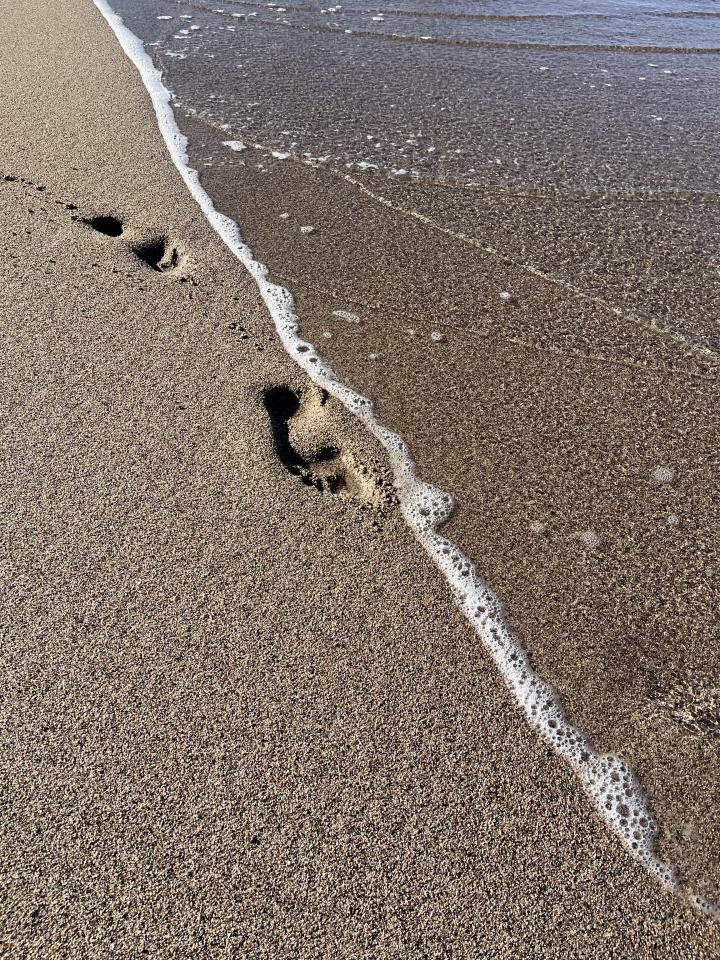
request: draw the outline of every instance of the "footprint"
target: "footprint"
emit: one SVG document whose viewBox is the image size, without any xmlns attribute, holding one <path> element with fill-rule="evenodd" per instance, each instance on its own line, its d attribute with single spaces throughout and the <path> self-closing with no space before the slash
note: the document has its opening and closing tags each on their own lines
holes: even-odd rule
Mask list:
<svg viewBox="0 0 720 960">
<path fill-rule="evenodd" d="M 180 248 L 174 245 L 164 236 L 157 235 L 137 241 L 129 240 L 126 245 L 135 256 L 154 271 L 163 273 L 180 275 L 180 279 L 186 279 L 183 269 L 185 257 Z M 94 230 L 108 237 L 117 238 L 123 236 L 125 229 L 121 220 L 111 215 L 97 215 L 92 217 L 82 217 L 76 218 L 82 223 Z"/>
<path fill-rule="evenodd" d="M 183 264 L 184 256 L 176 246 L 172 246 L 166 238 L 159 237 L 131 245 L 131 249 L 139 259 L 158 272 L 171 273 L 179 271 Z"/>
<path fill-rule="evenodd" d="M 655 710 L 662 716 L 674 723 L 682 726 L 690 735 L 717 740 L 720 736 L 720 686 L 717 679 L 706 675 L 694 674 L 689 676 L 677 676 L 659 690 L 654 699 Z"/>
<path fill-rule="evenodd" d="M 276 455 L 287 471 L 300 479 L 303 484 L 313 487 L 321 493 L 349 497 L 361 503 L 385 507 L 396 501 L 391 479 L 379 468 L 360 464 L 354 455 L 337 442 L 337 436 L 341 431 L 340 423 L 335 424 L 334 403 L 327 392 L 313 387 L 304 396 L 287 386 L 279 385 L 267 389 L 263 394 L 263 403 L 270 419 Z"/>
</svg>

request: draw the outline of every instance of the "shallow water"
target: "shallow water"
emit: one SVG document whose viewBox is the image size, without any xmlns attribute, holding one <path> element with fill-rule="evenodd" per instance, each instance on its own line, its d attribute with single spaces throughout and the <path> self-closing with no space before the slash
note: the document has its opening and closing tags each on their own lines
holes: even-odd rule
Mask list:
<svg viewBox="0 0 720 960">
<path fill-rule="evenodd" d="M 695 4 L 692 17 L 682 12 L 683 4 L 597 4 L 587 13 L 558 16 L 558 4 L 349 4 L 327 8 L 314 4 L 185 3 L 168 0 L 123 0 L 117 6 L 133 31 L 149 42 L 180 102 L 217 124 L 229 123 L 235 134 L 293 156 L 319 158 L 330 165 L 380 171 L 394 176 L 429 177 L 493 186 L 569 189 L 679 189 L 709 191 L 716 189 L 717 78 L 720 58 L 711 53 L 668 53 L 686 50 L 720 50 L 720 18 L 715 4 Z"/>
</svg>

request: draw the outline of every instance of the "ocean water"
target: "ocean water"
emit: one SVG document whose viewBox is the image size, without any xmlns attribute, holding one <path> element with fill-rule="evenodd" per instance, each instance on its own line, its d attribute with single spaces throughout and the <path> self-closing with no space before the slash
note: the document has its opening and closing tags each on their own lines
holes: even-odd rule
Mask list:
<svg viewBox="0 0 720 960">
<path fill-rule="evenodd" d="M 234 137 L 300 158 L 312 158 L 331 166 L 398 177 L 427 178 L 496 187 L 589 190 L 614 189 L 711 191 L 716 189 L 717 83 L 720 46 L 720 10 L 714 2 L 547 2 L 425 2 L 352 2 L 327 6 L 316 3 L 184 2 L 180 0 L 118 0 L 116 6 L 132 30 L 146 41 L 181 105 L 213 123 L 230 125 Z"/>
</svg>

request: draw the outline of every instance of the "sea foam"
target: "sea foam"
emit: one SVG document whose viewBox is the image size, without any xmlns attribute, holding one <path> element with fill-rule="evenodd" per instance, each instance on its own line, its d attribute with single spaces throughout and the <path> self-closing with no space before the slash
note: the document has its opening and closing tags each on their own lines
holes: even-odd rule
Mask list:
<svg viewBox="0 0 720 960">
<path fill-rule="evenodd" d="M 160 129 L 172 159 L 185 184 L 215 231 L 255 280 L 284 348 L 312 381 L 343 403 L 385 448 L 393 470 L 396 489 L 404 519 L 446 579 L 461 610 L 494 661 L 507 686 L 531 726 L 569 763 L 607 824 L 636 859 L 668 890 L 683 894 L 696 909 L 716 914 L 718 908 L 682 887 L 674 869 L 654 854 L 658 825 L 651 814 L 641 786 L 630 765 L 620 758 L 596 753 L 583 733 L 567 720 L 555 690 L 535 672 L 522 645 L 508 623 L 502 606 L 473 564 L 456 545 L 437 532 L 453 510 L 451 495 L 423 481 L 418 475 L 405 440 L 379 423 L 369 400 L 340 382 L 313 345 L 301 338 L 293 300 L 288 290 L 270 281 L 267 267 L 256 260 L 243 240 L 237 223 L 217 211 L 187 157 L 187 140 L 178 128 L 171 104 L 171 96 L 141 40 L 130 31 L 105 0 L 94 0 L 130 60 L 138 69 L 152 101 Z"/>
</svg>

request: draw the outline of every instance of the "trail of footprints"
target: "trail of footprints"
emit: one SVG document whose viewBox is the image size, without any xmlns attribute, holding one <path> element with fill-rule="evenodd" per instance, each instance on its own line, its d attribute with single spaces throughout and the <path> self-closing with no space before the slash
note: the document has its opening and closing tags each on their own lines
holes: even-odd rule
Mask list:
<svg viewBox="0 0 720 960">
<path fill-rule="evenodd" d="M 382 530 L 381 520 L 398 501 L 390 471 L 379 463 L 367 464 L 371 458 L 358 458 L 337 439 L 346 433 L 339 421 L 336 404 L 325 391 L 311 384 L 304 390 L 296 390 L 286 385 L 271 386 L 262 391 L 262 402 L 269 418 L 275 454 L 286 470 L 303 484 L 324 495 L 336 495 L 350 500 L 362 511 L 370 513 L 374 530 Z M 158 231 L 139 237 L 137 229 L 129 228 L 115 215 L 104 213 L 83 215 L 75 203 L 49 197 L 45 186 L 22 176 L 4 175 L 0 184 L 17 185 L 24 189 L 28 197 L 42 197 L 39 209 L 29 205 L 26 210 L 32 215 L 52 213 L 45 204 L 51 203 L 68 211 L 72 219 L 80 228 L 95 231 L 112 241 L 121 243 L 140 261 L 152 271 L 195 286 L 199 283 L 188 271 L 188 259 L 184 250 Z M 244 342 L 251 337 L 240 321 L 232 320 L 227 325 L 228 331 Z M 261 353 L 264 347 L 255 341 L 255 349 Z"/>
<path fill-rule="evenodd" d="M 184 282 L 190 279 L 182 270 L 186 259 L 183 252 L 162 235 L 156 235 L 142 239 L 128 242 L 129 248 L 136 257 L 154 271 L 175 275 Z M 102 234 L 112 238 L 122 238 L 124 231 L 123 223 L 117 218 L 109 215 L 100 215 L 87 218 L 76 218 L 84 225 Z"/>
<path fill-rule="evenodd" d="M 157 232 L 139 238 L 134 230 L 127 238 L 124 224 L 117 216 L 106 214 L 97 214 L 89 216 L 80 215 L 78 206 L 71 202 L 52 198 L 47 194 L 46 187 L 27 178 L 8 174 L 3 176 L 2 184 L 20 184 L 28 193 L 38 195 L 42 198 L 42 202 L 50 202 L 65 209 L 71 213 L 71 219 L 80 225 L 123 243 L 137 259 L 155 272 L 167 274 L 182 282 L 197 283 L 186 269 L 187 263 L 185 254 L 179 246 L 175 245 L 165 236 Z M 27 206 L 27 212 L 33 215 L 37 212 L 33 206 Z M 49 213 L 47 207 L 41 205 L 40 212 Z"/>
</svg>

